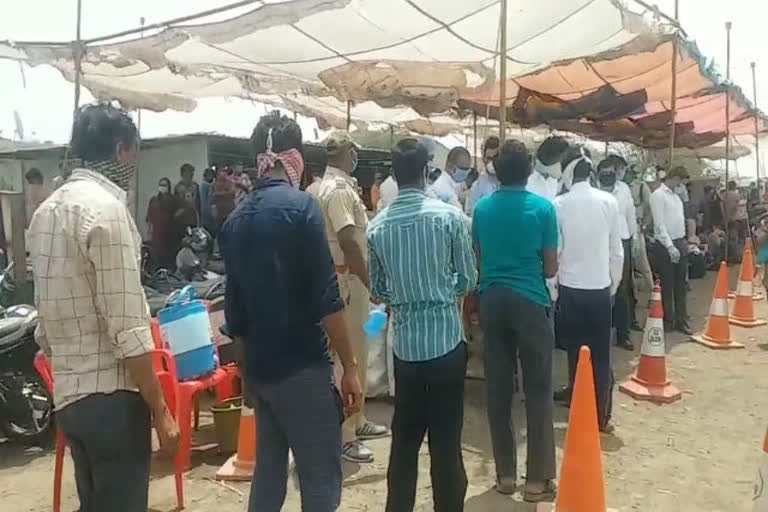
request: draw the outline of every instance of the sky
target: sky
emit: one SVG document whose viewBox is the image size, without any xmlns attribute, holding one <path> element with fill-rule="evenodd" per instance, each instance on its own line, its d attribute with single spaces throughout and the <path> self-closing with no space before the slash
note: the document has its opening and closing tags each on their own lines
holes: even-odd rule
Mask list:
<svg viewBox="0 0 768 512">
<path fill-rule="evenodd" d="M 725 76 L 726 46 L 725 20 L 732 21 L 731 77 L 734 83 L 742 88 L 751 100 L 753 91 L 750 62 L 757 61 L 758 105 L 763 97 L 768 102 L 768 56 L 764 50 L 765 21 L 768 17 L 768 3 L 760 0 L 679 0 L 681 22 L 688 35 L 696 41 L 704 55 L 714 60 L 721 73 Z M 18 111 L 23 123 L 26 138 L 64 142 L 69 138 L 70 122 L 73 105 L 73 86 L 62 78 L 58 71 L 46 66 L 31 68 L 12 61 L 0 60 L 0 74 L 3 84 L 0 100 L 0 136 L 14 139 L 14 110 Z M 201 100 L 193 113 L 172 112 L 156 113 L 144 111 L 142 115 L 142 137 L 149 137 L 203 131 L 212 131 L 235 136 L 249 136 L 255 122 L 266 110 L 263 105 L 255 105 L 245 100 L 217 98 Z M 155 0 L 83 0 L 82 34 L 85 39 L 136 27 L 142 15 L 148 24 L 229 4 L 234 0 L 186 0 L 182 2 L 159 2 Z M 5 10 L 0 18 L 0 39 L 62 41 L 75 39 L 76 0 L 24 0 Z M 649 0 L 671 16 L 675 0 Z M 314 123 L 306 119 L 301 123 L 309 139 L 313 137 Z M 749 169 L 750 158 L 738 161 L 737 168 Z M 93 98 L 83 88 L 81 103 Z M 762 109 L 768 112 L 768 103 Z"/>
</svg>

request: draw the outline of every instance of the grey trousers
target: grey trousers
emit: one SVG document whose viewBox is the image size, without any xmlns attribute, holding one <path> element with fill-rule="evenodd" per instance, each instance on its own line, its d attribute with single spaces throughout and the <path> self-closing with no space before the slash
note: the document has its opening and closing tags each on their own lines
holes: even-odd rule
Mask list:
<svg viewBox="0 0 768 512">
<path fill-rule="evenodd" d="M 254 383 L 252 392 L 256 398 L 257 438 L 256 466 L 253 477 L 248 512 L 279 512 L 283 505 L 286 493 L 289 449 L 293 452 L 299 480 L 303 512 L 331 512 L 336 510 L 340 504 L 342 480 L 341 455 L 342 422 L 343 418 L 341 398 L 334 382 L 332 366 L 328 363 L 305 368 L 295 374 L 276 382 Z"/>
<path fill-rule="evenodd" d="M 512 407 L 514 370 L 518 353 L 521 365 L 527 424 L 527 479 L 531 481 L 542 481 L 556 478 L 553 416 L 552 363 L 554 345 L 554 332 L 551 317 L 551 310 L 533 302 L 508 287 L 491 287 L 480 295 L 480 320 L 484 335 L 485 359 L 485 371 L 487 387 L 487 410 L 497 474 L 498 478 L 511 479 L 517 478 L 517 451 L 511 413 Z"/>
<path fill-rule="evenodd" d="M 56 419 L 67 440 L 74 463 L 76 485 L 80 502 L 80 512 L 146 512 L 148 507 L 148 495 L 151 449 L 151 422 L 149 409 L 138 392 L 119 391 L 112 394 L 94 394 L 66 406 L 56 413 Z"/>
</svg>

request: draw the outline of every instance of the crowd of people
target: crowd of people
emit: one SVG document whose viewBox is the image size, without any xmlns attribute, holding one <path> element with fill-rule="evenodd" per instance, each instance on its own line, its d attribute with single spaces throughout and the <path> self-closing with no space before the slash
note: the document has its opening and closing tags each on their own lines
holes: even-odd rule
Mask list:
<svg viewBox="0 0 768 512">
<path fill-rule="evenodd" d="M 633 276 L 642 265 L 637 239 L 647 227 L 623 158 L 613 155 L 596 164 L 587 149 L 554 135 L 543 142 L 533 156 L 521 141 L 488 138 L 477 170 L 466 147 L 452 149 L 443 172 L 434 177 L 427 148 L 418 139 L 404 138 L 393 148 L 391 182 L 381 190 L 376 216 L 366 211 L 355 176 L 359 150 L 347 132 L 334 132 L 324 142 L 328 166 L 322 178 L 308 187 L 301 129 L 293 119 L 274 112 L 261 118 L 252 133 L 256 179 L 238 199 L 233 172 L 205 172 L 203 184 L 195 184 L 192 166 L 183 166 L 178 185 L 162 179 L 149 216 L 153 239 L 173 224 L 156 221 L 154 210 L 213 219 L 227 274 L 225 305 L 227 327 L 237 350 L 246 401 L 256 409 L 258 454 L 249 503 L 250 512 L 279 512 L 285 499 L 289 450 L 293 452 L 304 511 L 334 511 L 341 504 L 342 460 L 370 464 L 375 456 L 363 441 L 391 434 L 390 429 L 366 419 L 364 404 L 368 343 L 363 328 L 371 303 L 386 304 L 394 337 L 395 401 L 387 478 L 387 512 L 407 512 L 415 506 L 419 448 L 428 435 L 435 511 L 462 511 L 468 483 L 461 452 L 468 329 L 463 313 L 477 304 L 483 337 L 488 417 L 499 493 L 516 493 L 519 474 L 515 436 L 511 423 L 513 384 L 519 364 L 528 426 L 524 500 L 535 502 L 550 500 L 557 494 L 553 414 L 555 400 L 569 402 L 579 347 L 589 345 L 593 360 L 599 430 L 612 433 L 612 342 L 632 350 L 629 333 L 634 324 Z M 82 510 L 144 511 L 147 505 L 151 420 L 164 449 L 173 453 L 179 434 L 152 370 L 150 324 L 138 266 L 140 239 L 124 201 L 135 167 L 137 131 L 129 116 L 111 105 L 97 104 L 79 108 L 74 122 L 71 152 L 84 163 L 34 213 L 28 231 L 40 314 L 39 341 L 52 358 L 58 416 L 72 450 Z M 684 168 L 668 171 L 661 186 L 647 197 L 653 226 L 649 241 L 663 289 L 664 316 L 670 327 L 687 333 L 685 274 L 686 259 L 684 203 L 675 191 L 687 177 Z M 553 388 L 553 352 L 558 345 L 568 351 L 569 381 L 556 393 Z"/>
</svg>

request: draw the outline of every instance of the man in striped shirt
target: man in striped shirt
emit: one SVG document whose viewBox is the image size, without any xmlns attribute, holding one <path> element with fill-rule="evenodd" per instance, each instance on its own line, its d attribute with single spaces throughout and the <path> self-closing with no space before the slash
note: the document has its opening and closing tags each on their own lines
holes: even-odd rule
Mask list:
<svg viewBox="0 0 768 512">
<path fill-rule="evenodd" d="M 459 306 L 461 298 L 476 286 L 477 272 L 469 231 L 462 212 L 458 208 L 425 196 L 428 154 L 425 147 L 415 139 L 404 139 L 397 144 L 392 156 L 393 172 L 400 189 L 397 198 L 371 222 L 367 233 L 370 256 L 370 282 L 373 296 L 387 303 L 391 310 L 395 336 L 394 340 L 396 396 L 388 477 L 387 512 L 408 512 L 413 510 L 416 490 L 418 455 L 425 433 L 429 432 L 433 495 L 436 512 L 462 511 L 467 484 L 461 452 L 464 386 L 467 356 L 464 331 Z"/>
</svg>

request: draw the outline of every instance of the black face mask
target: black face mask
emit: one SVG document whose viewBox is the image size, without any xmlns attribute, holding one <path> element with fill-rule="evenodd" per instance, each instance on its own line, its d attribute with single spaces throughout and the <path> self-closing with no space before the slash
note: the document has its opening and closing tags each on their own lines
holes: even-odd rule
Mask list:
<svg viewBox="0 0 768 512">
<path fill-rule="evenodd" d="M 598 181 L 601 188 L 606 189 L 612 189 L 615 185 L 617 181 L 617 175 L 613 172 L 608 173 L 598 173 Z"/>
</svg>

